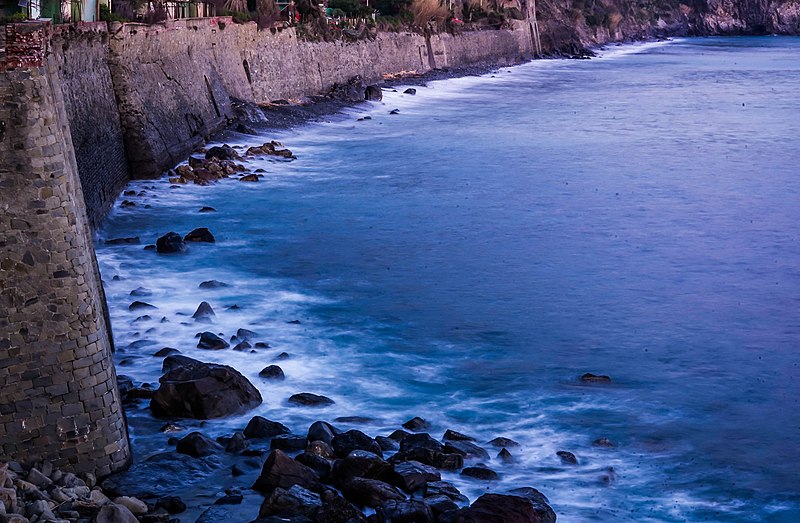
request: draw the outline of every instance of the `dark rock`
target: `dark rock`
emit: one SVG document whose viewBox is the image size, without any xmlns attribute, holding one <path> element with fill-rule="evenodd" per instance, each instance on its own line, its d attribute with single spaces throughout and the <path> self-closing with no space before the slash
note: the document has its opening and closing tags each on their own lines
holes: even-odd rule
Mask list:
<svg viewBox="0 0 800 523">
<path fill-rule="evenodd" d="M 400 110 L 398 109 L 394 109 L 389 112 L 390 115 L 396 115 L 400 113 Z"/>
<path fill-rule="evenodd" d="M 533 501 L 524 497 L 512 495 L 490 494 L 484 494 L 474 502 L 472 506 L 461 511 L 456 519 L 457 523 L 555 523 L 556 519 L 554 512 L 547 505 L 547 510 L 543 510 Z"/>
<path fill-rule="evenodd" d="M 287 489 L 281 488 L 276 488 L 270 495 L 266 497 L 259 510 L 259 517 L 265 517 L 273 515 L 286 516 L 296 516 L 300 515 L 314 518 L 316 514 L 322 507 L 322 501 L 317 493 L 308 490 L 298 485 L 294 485 Z"/>
<path fill-rule="evenodd" d="M 393 500 L 398 501 L 404 501 L 406 496 L 390 484 L 375 479 L 359 478 L 353 478 L 344 485 L 342 489 L 345 498 L 359 505 L 375 508 L 380 506 L 385 502 Z"/>
<path fill-rule="evenodd" d="M 326 481 L 328 480 L 332 472 L 332 465 L 330 461 L 323 457 L 305 452 L 304 452 L 297 455 L 295 459 L 298 462 L 310 468 L 315 471 L 321 480 Z"/>
<path fill-rule="evenodd" d="M 467 458 L 489 460 L 490 456 L 486 450 L 469 441 L 448 441 L 444 447 L 444 452 L 459 454 Z"/>
<path fill-rule="evenodd" d="M 128 237 L 126 238 L 116 238 L 107 240 L 103 243 L 113 245 L 140 244 L 140 237 Z"/>
<path fill-rule="evenodd" d="M 199 288 L 204 289 L 212 289 L 228 287 L 230 286 L 226 283 L 215 280 L 210 280 L 199 283 Z"/>
<path fill-rule="evenodd" d="M 429 464 L 439 469 L 451 471 L 455 471 L 463 467 L 464 463 L 463 456 L 458 454 L 438 453 L 434 453 L 431 462 Z"/>
<path fill-rule="evenodd" d="M 208 160 L 215 158 L 222 160 L 233 160 L 237 159 L 239 155 L 233 148 L 226 144 L 226 145 L 212 147 L 206 152 L 205 157 Z"/>
<path fill-rule="evenodd" d="M 423 487 L 429 482 L 441 481 L 441 474 L 435 469 L 429 466 L 416 461 L 408 461 L 395 464 L 393 469 L 394 471 L 394 479 L 393 484 L 403 489 L 407 492 L 412 493 Z"/>
<path fill-rule="evenodd" d="M 133 301 L 129 306 L 129 311 L 135 311 L 151 309 L 157 309 L 157 307 L 148 303 L 140 301 Z"/>
<path fill-rule="evenodd" d="M 561 458 L 562 463 L 567 464 L 574 465 L 578 463 L 576 456 L 572 452 L 566 451 L 557 451 L 557 455 Z"/>
<path fill-rule="evenodd" d="M 182 353 L 178 350 L 173 348 L 168 347 L 164 347 L 156 352 L 153 357 L 166 357 L 168 356 L 181 354 Z"/>
<path fill-rule="evenodd" d="M 336 461 L 333 466 L 332 476 L 335 483 L 341 486 L 351 479 L 357 477 L 373 479 L 379 479 L 383 481 L 390 482 L 393 476 L 392 471 L 392 466 L 375 454 L 361 450 L 357 450 L 352 452 L 345 458 Z"/>
<path fill-rule="evenodd" d="M 382 457 L 382 450 L 378 444 L 374 439 L 362 432 L 354 429 L 341 434 L 336 435 L 332 440 L 331 444 L 337 456 L 341 458 L 346 458 L 353 450 L 365 450 Z"/>
<path fill-rule="evenodd" d="M 234 464 L 231 468 L 231 475 L 234 477 L 238 477 L 242 476 L 246 474 L 246 472 L 236 464 Z"/>
<path fill-rule="evenodd" d="M 204 206 L 198 211 L 202 213 L 216 212 L 216 209 L 212 207 L 208 206 Z"/>
<path fill-rule="evenodd" d="M 391 500 L 384 503 L 376 509 L 376 513 L 381 520 L 393 523 L 434 523 L 433 514 L 430 508 L 425 502 L 416 500 L 402 501 Z"/>
<path fill-rule="evenodd" d="M 332 443 L 334 436 L 340 432 L 329 424 L 323 421 L 315 421 L 309 428 L 307 436 L 309 442 L 318 441 L 324 442 L 330 445 Z"/>
<path fill-rule="evenodd" d="M 133 381 L 131 377 L 124 375 L 117 375 L 117 380 L 120 396 L 126 396 L 130 390 L 132 390 L 135 386 Z"/>
<path fill-rule="evenodd" d="M 217 335 L 211 332 L 206 331 L 201 334 L 197 347 L 197 348 L 209 350 L 220 350 L 228 348 L 229 344 L 223 339 Z"/>
<path fill-rule="evenodd" d="M 409 452 L 418 449 L 425 449 L 437 452 L 441 452 L 444 450 L 444 446 L 438 441 L 433 438 L 427 433 L 421 433 L 417 434 L 409 434 L 400 441 L 400 452 Z"/>
<path fill-rule="evenodd" d="M 130 511 L 127 507 L 113 503 L 109 503 L 101 508 L 94 519 L 95 523 L 139 523 L 139 521 Z"/>
<path fill-rule="evenodd" d="M 278 361 L 285 360 L 290 358 L 290 355 L 286 352 L 281 352 L 275 359 Z"/>
<path fill-rule="evenodd" d="M 294 485 L 299 485 L 304 488 L 313 491 L 318 491 L 320 487 L 318 474 L 312 469 L 294 460 L 283 452 L 279 450 L 272 450 L 263 466 L 261 473 L 252 488 L 260 492 L 269 493 L 277 487 L 288 489 Z"/>
<path fill-rule="evenodd" d="M 420 432 L 429 428 L 430 427 L 430 423 L 423 419 L 419 417 L 415 417 L 401 425 L 406 429 L 415 432 Z"/>
<path fill-rule="evenodd" d="M 283 434 L 288 434 L 291 432 L 287 427 L 280 423 L 266 419 L 260 416 L 254 416 L 248 423 L 242 434 L 251 439 L 268 438 Z"/>
<path fill-rule="evenodd" d="M 331 399 L 327 397 L 310 393 L 299 393 L 291 396 L 288 401 L 292 404 L 303 406 L 322 406 L 334 404 L 335 402 Z"/>
<path fill-rule="evenodd" d="M 234 346 L 233 349 L 235 351 L 245 351 L 250 349 L 253 347 L 246 341 L 242 341 Z"/>
<path fill-rule="evenodd" d="M 186 430 L 185 427 L 183 427 L 174 423 L 165 423 L 159 430 L 160 432 L 165 433 L 169 433 L 182 432 Z"/>
<path fill-rule="evenodd" d="M 459 506 L 450 498 L 444 495 L 436 495 L 438 496 L 425 497 L 424 501 L 430 508 L 434 516 L 435 517 L 446 512 L 459 510 Z"/>
<path fill-rule="evenodd" d="M 155 509 L 164 509 L 170 514 L 176 514 L 184 512 L 187 507 L 180 497 L 176 496 L 166 496 L 158 499 L 155 504 Z"/>
<path fill-rule="evenodd" d="M 201 228 L 196 228 L 186 235 L 183 239 L 184 242 L 192 242 L 211 243 L 215 243 L 215 238 L 208 228 L 203 227 Z"/>
<path fill-rule="evenodd" d="M 257 131 L 241 122 L 236 125 L 235 130 L 240 133 L 244 134 L 253 135 L 257 135 L 258 133 Z"/>
<path fill-rule="evenodd" d="M 270 348 L 270 346 L 268 343 L 262 342 L 256 342 L 255 344 L 255 348 Z"/>
<path fill-rule="evenodd" d="M 129 293 L 130 296 L 137 297 L 143 297 L 150 296 L 152 295 L 152 291 L 146 288 L 140 286 Z"/>
<path fill-rule="evenodd" d="M 606 375 L 597 375 L 590 373 L 586 373 L 580 377 L 580 381 L 584 383 L 611 383 L 611 378 Z"/>
<path fill-rule="evenodd" d="M 593 441 L 593 446 L 605 448 L 611 448 L 615 447 L 615 445 L 610 439 L 606 438 L 600 438 Z"/>
<path fill-rule="evenodd" d="M 225 444 L 225 452 L 230 453 L 237 453 L 241 452 L 246 449 L 248 444 L 246 438 L 242 432 L 236 431 L 228 440 Z"/>
<path fill-rule="evenodd" d="M 417 91 L 415 88 L 408 88 L 402 92 L 405 94 L 414 95 L 415 95 Z"/>
<path fill-rule="evenodd" d="M 363 513 L 351 503 L 346 500 L 333 490 L 326 490 L 321 495 L 323 507 L 317 514 L 317 518 L 316 523 L 365 523 L 366 519 Z"/>
<path fill-rule="evenodd" d="M 456 441 L 475 441 L 475 438 L 471 437 L 455 431 L 449 429 L 445 431 L 443 436 L 443 440 Z"/>
<path fill-rule="evenodd" d="M 293 451 L 305 449 L 307 442 L 307 440 L 305 436 L 293 434 L 284 434 L 273 437 L 270 443 L 270 448 L 284 450 Z"/>
<path fill-rule="evenodd" d="M 310 441 L 306 448 L 306 452 L 310 454 L 315 455 L 322 457 L 326 459 L 335 459 L 335 453 L 331 445 L 320 440 Z"/>
<path fill-rule="evenodd" d="M 258 182 L 259 180 L 258 175 L 254 174 L 249 174 L 241 177 L 239 179 L 240 182 Z"/>
<path fill-rule="evenodd" d="M 238 328 L 236 335 L 239 339 L 247 341 L 251 341 L 257 334 L 256 332 L 242 328 Z"/>
<path fill-rule="evenodd" d="M 402 430 L 394 430 L 388 437 L 393 440 L 398 442 L 398 443 L 402 441 L 405 437 L 409 435 L 410 434 L 406 431 Z"/>
<path fill-rule="evenodd" d="M 233 368 L 226 366 L 202 362 L 182 356 L 169 356 L 164 361 L 165 374 L 160 378 L 160 385 L 149 405 L 156 415 L 175 417 L 185 417 L 201 419 L 216 418 L 241 413 L 260 405 L 262 401 L 260 393 L 246 378 Z"/>
<path fill-rule="evenodd" d="M 328 93 L 329 97 L 347 102 L 359 102 L 365 100 L 366 86 L 360 76 L 355 76 L 346 83 L 345 84 L 335 83 Z"/>
<path fill-rule="evenodd" d="M 380 87 L 376 85 L 368 85 L 365 90 L 365 94 L 364 96 L 365 100 L 370 101 L 382 101 L 382 91 Z"/>
<path fill-rule="evenodd" d="M 179 441 L 176 448 L 177 452 L 195 457 L 202 457 L 211 455 L 222 451 L 223 447 L 211 439 L 199 432 L 192 432 Z"/>
<path fill-rule="evenodd" d="M 507 449 L 504 448 L 498 453 L 497 458 L 499 459 L 505 463 L 508 464 L 515 462 L 515 458 L 514 457 Z"/>
<path fill-rule="evenodd" d="M 124 472 L 116 473 L 103 481 L 102 486 L 104 493 L 112 498 L 123 495 L 132 496 L 141 499 L 155 498 L 168 495 L 175 491 L 204 480 L 215 470 L 222 466 L 216 456 L 197 458 L 174 452 L 166 452 L 151 456 L 145 460 L 136 463 Z"/>
<path fill-rule="evenodd" d="M 156 246 L 156 252 L 162 254 L 171 254 L 184 253 L 187 251 L 187 247 L 180 235 L 174 232 L 170 232 L 157 239 Z"/>
<path fill-rule="evenodd" d="M 484 467 L 467 467 L 462 470 L 461 475 L 477 479 L 487 481 L 500 479 L 499 478 L 498 474 L 494 471 L 488 468 Z"/>
<path fill-rule="evenodd" d="M 509 448 L 518 447 L 521 445 L 515 441 L 508 438 L 502 437 L 498 437 L 488 442 L 488 444 L 498 448 Z"/>
<path fill-rule="evenodd" d="M 241 504 L 244 498 L 241 494 L 229 494 L 231 495 L 226 495 L 219 498 L 213 503 L 216 505 L 234 505 Z"/>
<path fill-rule="evenodd" d="M 269 365 L 263 369 L 259 372 L 259 376 L 266 379 L 277 380 L 281 380 L 285 379 L 285 375 L 283 371 L 280 366 L 276 365 Z"/>
<path fill-rule="evenodd" d="M 334 419 L 335 422 L 344 423 L 360 423 L 358 424 L 369 423 L 375 420 L 369 417 L 359 416 L 342 416 Z"/>
<path fill-rule="evenodd" d="M 383 451 L 392 451 L 399 450 L 399 443 L 396 441 L 390 438 L 382 436 L 376 436 L 376 440 Z"/>
<path fill-rule="evenodd" d="M 192 317 L 197 320 L 202 319 L 211 318 L 215 316 L 215 312 L 209 303 L 204 300 L 198 307 Z"/>
</svg>

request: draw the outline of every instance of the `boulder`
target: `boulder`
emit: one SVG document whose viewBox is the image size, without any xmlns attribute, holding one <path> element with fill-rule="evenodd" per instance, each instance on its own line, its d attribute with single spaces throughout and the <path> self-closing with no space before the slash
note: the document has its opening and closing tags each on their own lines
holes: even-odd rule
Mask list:
<svg viewBox="0 0 800 523">
<path fill-rule="evenodd" d="M 584 383 L 611 383 L 611 378 L 606 375 L 597 375 L 590 373 L 586 373 L 580 377 L 580 381 Z"/>
<path fill-rule="evenodd" d="M 498 474 L 494 471 L 486 467 L 477 466 L 475 467 L 467 467 L 462 470 L 461 475 L 481 480 L 488 481 L 500 479 L 499 478 Z"/>
<path fill-rule="evenodd" d="M 543 505 L 525 497 L 514 495 L 484 494 L 473 503 L 471 507 L 460 512 L 455 520 L 458 523 L 555 523 L 556 515 L 547 504 Z"/>
<path fill-rule="evenodd" d="M 215 312 L 209 303 L 203 300 L 198 307 L 192 317 L 197 320 L 211 318 L 215 316 Z"/>
<path fill-rule="evenodd" d="M 502 437 L 498 437 L 488 442 L 488 444 L 498 448 L 509 448 L 518 447 L 521 445 L 515 441 L 508 438 Z"/>
<path fill-rule="evenodd" d="M 207 280 L 209 281 L 204 281 L 199 284 L 199 288 L 204 289 L 215 289 L 220 288 L 229 287 L 229 284 L 216 280 Z"/>
<path fill-rule="evenodd" d="M 390 438 L 382 436 L 376 436 L 376 440 L 383 451 L 394 451 L 399 450 L 399 443 L 396 441 Z"/>
<path fill-rule="evenodd" d="M 342 485 L 356 477 L 375 479 L 379 479 L 386 482 L 390 482 L 392 478 L 392 466 L 385 461 L 380 457 L 370 452 L 359 450 L 351 452 L 346 458 L 338 460 L 334 463 L 332 476 L 335 484 Z"/>
<path fill-rule="evenodd" d="M 513 455 L 507 449 L 503 448 L 497 455 L 497 458 L 504 462 L 504 463 L 509 464 L 515 462 L 515 459 Z"/>
<path fill-rule="evenodd" d="M 245 412 L 261 404 L 262 398 L 259 392 L 247 379 L 234 369 L 228 366 L 202 362 L 182 356 L 168 356 L 164 361 L 165 374 L 159 380 L 160 386 L 151 399 L 150 406 L 154 413 L 159 416 L 204 419 L 216 418 Z"/>
<path fill-rule="evenodd" d="M 316 440 L 309 443 L 305 451 L 310 454 L 322 457 L 326 459 L 334 459 L 335 455 L 334 451 L 330 444 L 323 442 L 325 441 Z"/>
<path fill-rule="evenodd" d="M 264 517 L 273 515 L 288 516 L 294 516 L 301 515 L 313 518 L 317 512 L 322 508 L 322 501 L 319 494 L 310 491 L 298 485 L 294 485 L 287 489 L 279 487 L 272 491 L 272 493 L 264 499 L 259 511 L 259 517 Z"/>
<path fill-rule="evenodd" d="M 126 507 L 130 512 L 136 516 L 140 516 L 146 514 L 148 510 L 147 504 L 137 498 L 133 497 L 125 496 L 121 496 L 114 499 L 112 503 Z"/>
<path fill-rule="evenodd" d="M 263 493 L 270 493 L 278 487 L 288 489 L 294 485 L 299 485 L 305 489 L 313 491 L 318 491 L 320 487 L 318 475 L 314 470 L 296 461 L 280 450 L 272 450 L 263 466 L 259 476 L 252 488 Z"/>
<path fill-rule="evenodd" d="M 228 348 L 229 344 L 219 336 L 211 332 L 206 331 L 206 332 L 201 333 L 197 348 L 209 350 L 220 350 Z"/>
<path fill-rule="evenodd" d="M 151 309 L 157 309 L 157 307 L 151 304 L 137 300 L 131 303 L 128 307 L 130 311 L 137 311 Z"/>
<path fill-rule="evenodd" d="M 251 439 L 268 438 L 283 434 L 289 434 L 291 431 L 281 423 L 268 420 L 260 416 L 254 416 L 249 422 L 243 432 L 246 437 Z"/>
<path fill-rule="evenodd" d="M 241 182 L 257 182 L 260 180 L 259 179 L 258 175 L 254 174 L 250 174 L 240 177 L 239 180 Z"/>
<path fill-rule="evenodd" d="M 380 480 L 363 478 L 353 478 L 343 485 L 342 492 L 347 499 L 359 505 L 375 508 L 380 506 L 389 501 L 403 501 L 407 498 L 400 491 L 391 485 Z"/>
<path fill-rule="evenodd" d="M 365 89 L 364 99 L 368 101 L 382 101 L 382 91 L 380 87 L 376 85 L 368 85 Z"/>
<path fill-rule="evenodd" d="M 400 501 L 394 500 L 390 500 L 377 507 L 376 512 L 381 521 L 393 523 L 434 523 L 433 514 L 430 508 L 425 502 L 417 500 Z"/>
<path fill-rule="evenodd" d="M 409 452 L 418 449 L 424 449 L 442 453 L 445 447 L 438 441 L 433 438 L 427 433 L 420 433 L 418 434 L 409 434 L 400 441 L 400 452 Z"/>
<path fill-rule="evenodd" d="M 310 426 L 307 434 L 307 438 L 309 442 L 320 441 L 331 444 L 335 435 L 340 432 L 328 423 L 323 421 L 316 421 Z"/>
<path fill-rule="evenodd" d="M 183 239 L 184 242 L 215 243 L 215 238 L 208 228 L 203 227 L 197 228 L 188 233 Z"/>
<path fill-rule="evenodd" d="M 166 496 L 158 499 L 155 504 L 155 509 L 163 509 L 170 514 L 176 514 L 184 512 L 188 507 L 179 496 Z"/>
<path fill-rule="evenodd" d="M 334 490 L 326 490 L 320 495 L 323 503 L 323 508 L 318 512 L 316 522 L 319 523 L 362 523 L 366 522 L 366 518 L 362 512 L 351 503 L 346 500 Z"/>
<path fill-rule="evenodd" d="M 417 90 L 414 88 L 408 88 L 403 91 L 404 94 L 415 95 L 416 95 Z"/>
<path fill-rule="evenodd" d="M 299 393 L 291 396 L 288 401 L 292 404 L 304 406 L 322 406 L 334 404 L 335 402 L 331 399 L 325 396 L 308 393 Z"/>
<path fill-rule="evenodd" d="M 557 455 L 561 458 L 562 463 L 567 464 L 574 465 L 578 463 L 576 456 L 572 452 L 566 451 L 557 451 Z"/>
<path fill-rule="evenodd" d="M 139 523 L 139 522 L 135 515 L 125 506 L 111 503 L 102 507 L 96 516 L 95 523 Z"/>
<path fill-rule="evenodd" d="M 393 484 L 403 489 L 407 492 L 412 493 L 422 488 L 429 482 L 436 482 L 441 480 L 441 474 L 434 468 L 416 461 L 408 461 L 395 464 L 393 469 L 394 473 L 394 479 Z"/>
<path fill-rule="evenodd" d="M 429 506 L 434 516 L 435 517 L 446 512 L 457 511 L 459 507 L 452 499 L 444 495 L 439 495 L 424 498 L 425 503 Z"/>
<path fill-rule="evenodd" d="M 215 158 L 219 160 L 233 160 L 237 159 L 239 155 L 233 148 L 226 144 L 220 146 L 216 146 L 209 148 L 204 157 L 208 160 Z"/>
<path fill-rule="evenodd" d="M 236 431 L 225 443 L 225 452 L 230 453 L 237 453 L 241 452 L 247 448 L 248 444 L 247 439 L 241 431 Z"/>
<path fill-rule="evenodd" d="M 469 436 L 449 429 L 445 431 L 443 436 L 443 440 L 448 441 L 475 441 L 475 438 Z"/>
<path fill-rule="evenodd" d="M 332 472 L 332 464 L 327 458 L 307 452 L 299 453 L 295 458 L 295 460 L 304 465 L 314 470 L 318 475 L 322 481 L 328 481 Z"/>
<path fill-rule="evenodd" d="M 484 449 L 473 443 L 468 441 L 447 441 L 444 447 L 444 452 L 449 453 L 460 454 L 466 458 L 488 460 L 490 459 L 488 452 Z"/>
<path fill-rule="evenodd" d="M 178 443 L 176 449 L 177 452 L 195 457 L 202 457 L 211 455 L 222 451 L 223 447 L 213 440 L 199 432 L 195 431 L 182 438 Z"/>
<path fill-rule="evenodd" d="M 332 440 L 331 444 L 337 456 L 341 458 L 347 457 L 353 450 L 365 450 L 382 457 L 382 451 L 377 442 L 371 437 L 360 431 L 354 429 L 337 435 Z"/>
<path fill-rule="evenodd" d="M 281 434 L 283 435 L 278 435 L 273 438 L 270 443 L 270 448 L 291 451 L 295 451 L 305 449 L 307 442 L 306 437 L 302 435 L 290 434 Z"/>
<path fill-rule="evenodd" d="M 423 419 L 419 417 L 415 417 L 402 424 L 404 428 L 413 432 L 420 432 L 429 428 L 430 427 L 430 423 Z"/>
<path fill-rule="evenodd" d="M 285 375 L 281 367 L 277 365 L 269 365 L 263 369 L 259 372 L 259 376 L 265 379 L 276 380 L 280 381 L 285 379 Z"/>
<path fill-rule="evenodd" d="M 178 355 L 182 353 L 177 349 L 172 348 L 168 347 L 164 347 L 156 352 L 153 356 L 156 357 L 165 357 L 173 355 Z"/>
<path fill-rule="evenodd" d="M 156 252 L 162 254 L 175 254 L 184 253 L 187 251 L 187 247 L 180 235 L 174 232 L 170 232 L 158 238 L 156 245 Z"/>
</svg>

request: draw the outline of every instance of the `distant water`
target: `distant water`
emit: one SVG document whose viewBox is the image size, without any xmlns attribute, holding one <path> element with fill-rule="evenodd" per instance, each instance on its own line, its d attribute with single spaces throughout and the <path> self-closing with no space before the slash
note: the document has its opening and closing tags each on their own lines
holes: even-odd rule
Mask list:
<svg viewBox="0 0 800 523">
<path fill-rule="evenodd" d="M 800 66 L 800 38 L 695 39 L 613 48 L 592 61 L 541 61 L 476 77 L 434 82 L 413 96 L 387 91 L 383 102 L 360 106 L 331 123 L 312 125 L 282 136 L 233 137 L 240 146 L 278 137 L 299 156 L 297 162 L 250 161 L 247 166 L 267 170 L 262 182 L 170 189 L 166 180 L 134 183 L 136 208 L 115 208 L 101 232 L 102 237 L 140 236 L 148 244 L 164 233 L 208 226 L 219 240 L 215 245 L 192 245 L 190 255 L 163 258 L 138 246 L 98 246 L 111 311 L 120 372 L 151 382 L 161 374 L 155 350 L 170 345 L 193 357 L 234 365 L 261 388 L 266 403 L 251 414 L 207 424 L 201 429 L 215 436 L 229 432 L 257 413 L 303 432 L 311 421 L 349 415 L 371 416 L 369 423 L 339 425 L 385 435 L 416 414 L 430 420 L 435 437 L 449 427 L 486 441 L 501 434 L 519 441 L 516 465 L 488 462 L 503 478 L 491 485 L 450 476 L 473 499 L 483 491 L 533 485 L 548 496 L 561 521 L 800 521 Z M 208 300 L 218 313 L 212 330 L 229 336 L 246 326 L 273 346 L 256 354 L 196 349 L 195 333 L 209 328 L 189 319 L 200 300 Z M 140 286 L 152 289 L 153 320 L 133 322 L 129 292 Z M 286 406 L 288 395 L 303 391 L 329 395 L 337 404 L 318 410 Z M 258 372 L 284 350 L 287 381 L 275 386 L 258 379 Z M 133 433 L 135 448 L 165 448 L 166 435 Z M 611 375 L 612 385 L 582 386 L 577 379 L 585 372 Z M 198 283 L 214 278 L 231 285 L 217 290 L 198 290 Z M 575 452 L 579 466 L 562 465 L 557 450 Z M 615 448 L 598 448 L 591 442 L 605 436 Z M 217 208 L 217 213 L 197 213 L 204 204 Z"/>
</svg>

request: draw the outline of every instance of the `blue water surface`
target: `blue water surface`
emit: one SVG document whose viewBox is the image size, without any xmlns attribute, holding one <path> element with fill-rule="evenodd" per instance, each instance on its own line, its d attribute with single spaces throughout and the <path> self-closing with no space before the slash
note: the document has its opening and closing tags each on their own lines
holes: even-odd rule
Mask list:
<svg viewBox="0 0 800 523">
<path fill-rule="evenodd" d="M 490 460 L 502 480 L 487 484 L 449 475 L 472 499 L 484 492 L 533 485 L 549 497 L 561 521 L 800 521 L 800 232 L 800 38 L 766 37 L 697 39 L 607 49 L 599 59 L 540 61 L 482 76 L 434 82 L 412 95 L 386 91 L 382 103 L 365 104 L 327 123 L 261 137 L 234 136 L 231 144 L 244 145 L 279 137 L 299 158 L 288 163 L 257 159 L 246 165 L 267 171 L 259 184 L 225 181 L 214 186 L 170 189 L 166 180 L 133 183 L 137 208 L 115 208 L 101 232 L 103 238 L 138 235 L 147 243 L 171 229 L 181 233 L 206 225 L 217 237 L 217 244 L 193 246 L 185 257 L 162 257 L 136 246 L 98 246 L 120 358 L 141 358 L 123 372 L 144 380 L 157 380 L 160 362 L 148 356 L 166 344 L 194 357 L 233 365 L 259 385 L 266 403 L 256 412 L 303 430 L 311 421 L 345 415 L 370 416 L 362 431 L 388 434 L 414 414 L 430 420 L 435 437 L 449 427 L 487 441 L 501 434 L 519 441 L 514 465 Z M 186 318 L 203 299 L 217 310 L 215 330 L 229 336 L 240 326 L 258 331 L 274 348 L 258 354 L 195 350 L 197 326 Z M 135 287 L 147 286 L 160 310 L 146 328 L 127 307 Z M 286 397 L 301 390 L 329 395 L 337 404 L 314 412 L 286 406 Z M 285 350 L 287 382 L 275 386 L 258 379 L 258 371 Z M 611 385 L 582 385 L 578 379 L 585 372 L 611 375 Z M 232 285 L 215 291 L 197 289 L 197 283 L 213 278 Z M 221 434 L 247 420 L 246 416 L 211 425 Z M 556 450 L 574 451 L 580 464 L 563 465 Z M 615 447 L 594 446 L 597 438 L 609 438 Z M 203 204 L 217 208 L 216 213 L 197 213 Z"/>
</svg>

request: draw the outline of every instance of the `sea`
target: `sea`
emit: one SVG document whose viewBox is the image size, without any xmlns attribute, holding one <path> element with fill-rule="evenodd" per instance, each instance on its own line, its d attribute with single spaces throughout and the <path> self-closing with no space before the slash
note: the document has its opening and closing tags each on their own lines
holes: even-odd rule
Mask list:
<svg viewBox="0 0 800 523">
<path fill-rule="evenodd" d="M 530 485 L 546 495 L 561 522 L 799 522 L 800 510 L 800 37 L 693 38 L 607 47 L 591 60 L 540 60 L 480 75 L 429 82 L 409 94 L 402 85 L 384 89 L 382 101 L 363 103 L 318 122 L 260 135 L 228 134 L 225 142 L 240 149 L 277 139 L 294 152 L 296 161 L 261 156 L 242 161 L 250 173 L 262 169 L 259 183 L 243 183 L 233 177 L 210 186 L 172 185 L 167 179 L 132 181 L 99 231 L 97 252 L 111 316 L 118 374 L 155 385 L 162 372 L 158 349 L 172 347 L 191 357 L 232 366 L 258 386 L 265 403 L 242 416 L 182 424 L 216 438 L 242 428 L 253 414 L 281 422 L 302 435 L 315 419 L 374 435 L 388 435 L 416 415 L 428 421 L 434 438 L 449 429 L 468 434 L 489 450 L 499 480 L 486 482 L 445 473 L 469 498 Z M 136 459 L 171 447 L 144 404 L 128 411 Z M 143 248 L 167 232 L 185 233 L 206 226 L 216 238 L 215 244 L 191 244 L 186 255 L 165 256 Z M 197 348 L 197 332 L 212 331 L 228 339 L 240 328 L 252 330 L 269 348 L 209 351 Z M 301 391 L 329 396 L 335 404 L 313 408 L 290 405 L 287 398 Z M 514 439 L 513 463 L 504 463 L 486 442 L 498 436 Z M 190 317 L 203 300 L 217 313 L 211 324 L 200 324 Z M 270 364 L 280 364 L 287 378 L 277 383 L 258 376 Z M 137 298 L 159 307 L 144 314 L 127 309 Z M 102 243 L 118 237 L 140 237 L 138 246 Z M 610 376 L 610 383 L 582 383 L 584 373 Z M 573 452 L 578 464 L 563 463 L 557 451 Z M 200 282 L 223 281 L 226 287 L 201 289 Z M 139 287 L 151 293 L 145 297 L 130 296 Z"/>
</svg>

